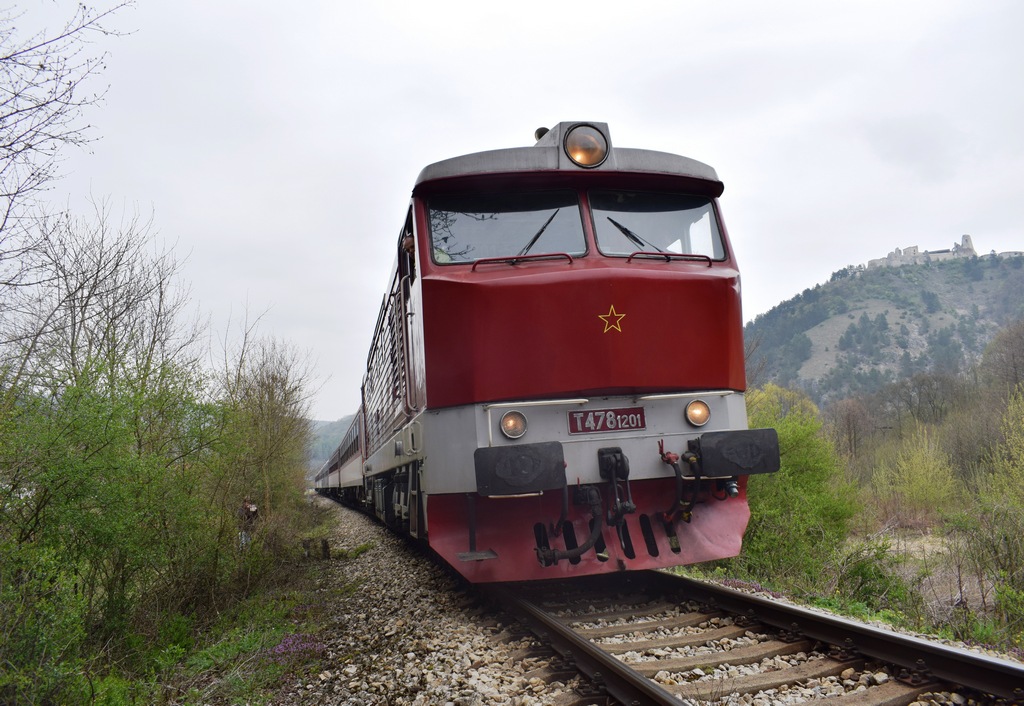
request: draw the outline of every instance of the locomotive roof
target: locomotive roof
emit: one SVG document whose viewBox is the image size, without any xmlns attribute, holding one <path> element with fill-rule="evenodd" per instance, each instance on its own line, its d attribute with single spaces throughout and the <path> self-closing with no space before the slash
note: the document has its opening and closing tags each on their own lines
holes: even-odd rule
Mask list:
<svg viewBox="0 0 1024 706">
<path fill-rule="evenodd" d="M 614 171 L 671 175 L 708 182 L 714 196 L 720 195 L 724 188 L 712 166 L 687 157 L 651 150 L 613 147 L 607 124 L 594 122 L 562 122 L 542 135 L 534 146 L 500 149 L 468 154 L 430 164 L 421 171 L 416 181 L 416 186 L 429 181 L 482 174 L 553 171 L 598 172 Z M 570 130 L 581 125 L 591 127 L 601 132 L 607 141 L 609 154 L 600 165 L 587 168 L 574 163 L 563 147 L 564 138 Z"/>
</svg>

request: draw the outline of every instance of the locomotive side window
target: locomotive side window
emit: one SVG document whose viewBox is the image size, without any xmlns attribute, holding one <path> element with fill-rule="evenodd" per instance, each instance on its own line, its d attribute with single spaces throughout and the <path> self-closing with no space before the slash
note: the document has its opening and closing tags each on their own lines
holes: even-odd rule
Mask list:
<svg viewBox="0 0 1024 706">
<path fill-rule="evenodd" d="M 415 253 L 416 247 L 413 232 L 411 208 L 399 239 L 399 255 L 398 259 L 399 269 L 399 274 L 404 277 L 408 276 L 410 282 L 415 280 L 416 276 Z"/>
<path fill-rule="evenodd" d="M 596 190 L 590 193 L 590 201 L 595 225 L 598 247 L 605 255 L 627 255 L 637 252 L 664 252 L 707 256 L 714 260 L 724 259 L 724 249 L 711 201 L 705 197 L 664 193 Z"/>
<path fill-rule="evenodd" d="M 429 214 L 433 260 L 438 263 L 464 263 L 486 258 L 552 253 L 585 254 L 586 248 L 577 194 L 571 190 L 546 192 L 436 196 L 429 201 Z"/>
</svg>

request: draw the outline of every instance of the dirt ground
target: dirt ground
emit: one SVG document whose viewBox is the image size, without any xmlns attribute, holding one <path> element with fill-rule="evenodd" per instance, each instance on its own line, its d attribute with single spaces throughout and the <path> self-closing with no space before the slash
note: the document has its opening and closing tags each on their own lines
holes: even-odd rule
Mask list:
<svg viewBox="0 0 1024 706">
<path fill-rule="evenodd" d="M 951 544 L 951 539 L 931 533 L 913 530 L 897 530 L 887 535 L 892 544 L 891 550 L 901 561 L 903 578 L 922 595 L 929 618 L 936 623 L 945 623 L 954 618 L 956 611 L 970 610 L 981 614 L 992 607 L 992 585 L 990 581 L 973 573 L 968 561 L 970 548 Z"/>
</svg>

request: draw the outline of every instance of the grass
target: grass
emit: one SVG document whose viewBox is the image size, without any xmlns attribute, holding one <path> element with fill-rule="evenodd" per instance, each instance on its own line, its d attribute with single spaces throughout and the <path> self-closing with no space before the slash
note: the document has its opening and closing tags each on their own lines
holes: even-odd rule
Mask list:
<svg viewBox="0 0 1024 706">
<path fill-rule="evenodd" d="M 315 675 L 324 669 L 323 658 L 328 649 L 319 636 L 329 606 L 358 590 L 358 584 L 350 583 L 330 591 L 314 593 L 302 587 L 255 596 L 221 618 L 208 632 L 205 644 L 180 662 L 177 678 L 177 698 L 182 704 L 237 703 L 260 704 L 269 702 L 277 691 L 291 681 Z"/>
<path fill-rule="evenodd" d="M 183 704 L 236 703 L 265 704 L 287 683 L 317 674 L 324 669 L 323 658 L 328 649 L 320 637 L 328 610 L 359 589 L 359 582 L 352 582 L 324 591 L 312 591 L 317 575 L 326 569 L 324 562 L 312 562 L 296 574 L 293 585 L 284 590 L 268 591 L 252 597 L 221 617 L 207 632 L 205 643 L 180 662 L 178 681 Z M 350 561 L 372 548 L 372 544 L 365 544 L 351 550 L 335 552 L 331 561 Z"/>
<path fill-rule="evenodd" d="M 189 623 L 189 640 L 183 636 L 162 649 L 154 662 L 160 666 L 148 681 L 135 683 L 111 678 L 105 690 L 110 697 L 96 702 L 113 706 L 133 704 L 174 703 L 189 706 L 204 704 L 270 704 L 283 686 L 322 672 L 327 648 L 320 636 L 328 610 L 359 589 L 358 581 L 331 587 L 329 591 L 318 590 L 318 580 L 334 561 L 352 561 L 372 548 L 374 544 L 368 543 L 350 549 L 333 552 L 330 562 L 312 561 L 295 565 L 284 584 L 260 590 L 221 614 L 211 624 L 194 626 Z M 174 629 L 184 631 L 184 623 Z"/>
<path fill-rule="evenodd" d="M 303 592 L 292 589 L 287 591 L 274 591 L 249 598 L 221 617 L 207 632 L 205 644 L 181 661 L 177 677 L 186 704 L 208 703 L 212 700 L 230 702 L 243 701 L 259 703 L 265 693 L 275 687 L 295 665 L 294 661 L 276 658 L 275 650 L 295 637 L 304 626 L 294 618 L 294 609 L 301 605 Z M 316 618 L 308 610 L 304 616 L 306 622 Z"/>
<path fill-rule="evenodd" d="M 1015 655 L 1021 654 L 1024 646 L 1024 595 L 1006 587 L 995 588 L 985 603 L 976 592 L 969 592 L 973 578 L 964 574 L 957 554 L 966 548 L 951 542 L 940 533 L 894 532 L 849 540 L 820 571 L 819 590 L 812 591 L 781 576 L 741 575 L 730 562 L 677 568 L 682 574 L 716 581 L 724 585 L 786 595 L 795 600 L 847 617 L 863 621 L 877 621 L 897 627 L 973 644 L 991 646 Z"/>
<path fill-rule="evenodd" d="M 350 550 L 342 550 L 337 553 L 341 558 L 348 559 L 354 559 L 373 548 L 374 544 L 372 543 L 364 543 Z"/>
</svg>

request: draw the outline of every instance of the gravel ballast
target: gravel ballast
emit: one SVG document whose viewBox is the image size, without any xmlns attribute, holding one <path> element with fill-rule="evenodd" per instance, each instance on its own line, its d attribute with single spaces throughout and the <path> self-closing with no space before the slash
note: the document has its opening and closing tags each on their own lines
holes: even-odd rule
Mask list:
<svg viewBox="0 0 1024 706">
<path fill-rule="evenodd" d="M 537 655 L 536 642 L 473 607 L 473 600 L 459 591 L 457 581 L 372 519 L 321 498 L 313 498 L 331 516 L 329 541 L 333 558 L 322 563 L 315 581 L 315 599 L 321 606 L 323 630 L 316 636 L 325 648 L 321 654 L 325 669 L 282 688 L 274 703 L 362 706 L 389 704 L 472 706 L 491 704 L 538 706 L 569 699 L 576 681 L 547 683 L 542 677 L 548 658 Z"/>
</svg>

